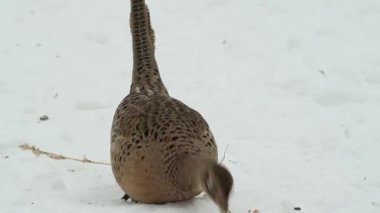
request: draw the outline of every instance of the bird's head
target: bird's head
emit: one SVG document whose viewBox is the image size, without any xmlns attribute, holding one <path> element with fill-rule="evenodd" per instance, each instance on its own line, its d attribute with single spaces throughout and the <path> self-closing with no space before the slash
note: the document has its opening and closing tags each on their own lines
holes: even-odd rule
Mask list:
<svg viewBox="0 0 380 213">
<path fill-rule="evenodd" d="M 233 183 L 233 178 L 229 171 L 224 167 L 216 163 L 214 163 L 207 169 L 204 175 L 203 180 L 203 186 L 205 191 L 211 198 L 219 207 L 222 213 L 228 212 L 228 202 Z"/>
</svg>

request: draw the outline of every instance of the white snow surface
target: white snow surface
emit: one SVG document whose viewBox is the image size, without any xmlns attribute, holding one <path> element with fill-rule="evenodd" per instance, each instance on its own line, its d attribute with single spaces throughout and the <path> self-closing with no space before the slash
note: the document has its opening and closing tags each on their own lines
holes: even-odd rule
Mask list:
<svg viewBox="0 0 380 213">
<path fill-rule="evenodd" d="M 208 122 L 218 143 L 220 160 L 228 144 L 224 163 L 234 176 L 234 186 L 229 207 L 232 213 L 242 213 L 258 209 L 262 213 L 349 213 L 354 212 L 373 213 L 380 212 L 380 0 L 315 0 L 311 1 L 291 0 L 195 0 L 189 1 L 167 0 L 147 0 L 156 34 L 156 54 L 162 78 L 171 95 L 200 112 Z M 37 212 L 74 213 L 79 212 L 99 213 L 152 212 L 160 213 L 189 212 L 218 212 L 218 207 L 205 195 L 190 201 L 163 205 L 137 204 L 120 200 L 123 193 L 115 181 L 110 166 L 89 164 L 66 160 L 56 160 L 19 150 L 18 145 L 29 143 L 42 149 L 74 157 L 109 162 L 110 130 L 114 112 L 119 102 L 128 93 L 132 75 L 132 53 L 129 17 L 130 2 L 126 0 L 1 0 L 0 15 L 0 213 Z M 46 114 L 50 120 L 40 122 L 39 117 Z M 301 207 L 302 211 L 295 211 L 293 207 Z"/>
</svg>

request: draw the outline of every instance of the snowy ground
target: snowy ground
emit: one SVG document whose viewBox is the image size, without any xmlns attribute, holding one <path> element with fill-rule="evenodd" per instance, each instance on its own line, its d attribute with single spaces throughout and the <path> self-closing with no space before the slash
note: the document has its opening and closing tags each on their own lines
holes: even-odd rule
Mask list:
<svg viewBox="0 0 380 213">
<path fill-rule="evenodd" d="M 310 1 L 288 0 L 195 0 L 189 1 L 167 0 L 148 0 L 157 37 L 157 55 L 162 77 L 171 94 L 202 113 L 212 129 L 219 145 L 220 157 L 229 143 L 224 163 L 233 173 L 235 184 L 230 204 L 232 213 L 243 213 L 257 208 L 262 213 L 347 213 L 354 212 L 373 213 L 380 212 L 380 2 L 376 0 L 318 0 Z M 131 39 L 129 31 L 129 0 L 106 1 L 102 0 L 1 0 L 0 13 L 0 198 L 0 212 L 8 213 L 19 212 L 111 212 L 115 213 L 136 212 L 174 213 L 179 212 L 217 212 L 215 205 L 205 196 L 188 202 L 163 205 L 147 205 L 127 203 L 120 200 L 122 193 L 115 181 L 109 166 L 86 164 L 70 161 L 58 161 L 19 150 L 18 145 L 28 142 L 43 149 L 78 157 L 85 155 L 90 159 L 109 162 L 109 141 L 111 120 L 115 109 L 121 99 L 127 94 L 131 80 Z M 47 121 L 39 122 L 39 117 L 45 114 L 51 118 Z M 296 206 L 302 207 L 302 211 L 293 211 Z"/>
</svg>

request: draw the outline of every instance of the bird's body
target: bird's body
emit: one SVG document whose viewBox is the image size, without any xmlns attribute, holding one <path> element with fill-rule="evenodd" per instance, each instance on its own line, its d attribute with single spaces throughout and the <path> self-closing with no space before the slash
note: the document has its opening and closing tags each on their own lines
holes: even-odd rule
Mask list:
<svg viewBox="0 0 380 213">
<path fill-rule="evenodd" d="M 227 204 L 219 204 L 218 199 L 227 199 L 232 185 L 232 177 L 225 168 L 217 164 L 217 148 L 212 134 L 207 123 L 199 113 L 174 98 L 170 97 L 160 77 L 154 54 L 154 34 L 150 24 L 149 13 L 144 0 L 131 0 L 131 18 L 130 22 L 133 40 L 134 60 L 133 79 L 130 94 L 122 100 L 116 111 L 113 122 L 111 136 L 111 159 L 112 169 L 116 180 L 127 196 L 137 201 L 145 203 L 160 203 L 180 201 L 192 198 L 201 192 L 206 191 L 221 208 L 225 209 Z M 214 198 L 211 191 L 216 187 L 222 198 Z M 216 176 L 217 180 L 211 179 Z"/>
<path fill-rule="evenodd" d="M 138 201 L 149 203 L 157 203 L 183 200 L 191 198 L 200 193 L 202 189 L 190 176 L 194 174 L 186 174 L 186 171 L 192 171 L 185 168 L 187 162 L 193 157 L 209 159 L 215 161 L 217 160 L 217 151 L 213 137 L 206 122 L 200 114 L 185 105 L 179 101 L 165 94 L 159 94 L 145 95 L 134 92 L 127 96 L 121 103 L 116 112 L 112 132 L 112 162 L 115 176 L 122 188 L 129 196 Z"/>
</svg>

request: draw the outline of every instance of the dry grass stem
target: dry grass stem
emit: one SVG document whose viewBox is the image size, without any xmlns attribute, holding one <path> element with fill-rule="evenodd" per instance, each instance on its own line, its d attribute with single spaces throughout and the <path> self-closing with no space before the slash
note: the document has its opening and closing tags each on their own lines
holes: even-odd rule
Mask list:
<svg viewBox="0 0 380 213">
<path fill-rule="evenodd" d="M 223 155 L 221 162 L 218 164 L 222 164 L 225 158 L 227 150 L 228 150 L 229 146 L 229 144 L 227 144 L 226 148 Z"/>
<path fill-rule="evenodd" d="M 23 150 L 30 151 L 35 155 L 37 156 L 41 155 L 45 155 L 52 159 L 59 160 L 65 160 L 65 159 L 82 162 L 83 163 L 88 163 L 104 165 L 110 165 L 110 163 L 100 162 L 87 159 L 85 156 L 81 159 L 77 158 L 69 157 L 63 155 L 45 151 L 39 149 L 34 146 L 32 146 L 28 144 L 24 144 L 19 146 L 19 148 Z"/>
</svg>

